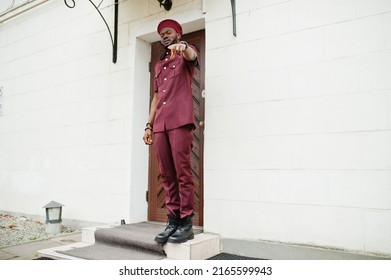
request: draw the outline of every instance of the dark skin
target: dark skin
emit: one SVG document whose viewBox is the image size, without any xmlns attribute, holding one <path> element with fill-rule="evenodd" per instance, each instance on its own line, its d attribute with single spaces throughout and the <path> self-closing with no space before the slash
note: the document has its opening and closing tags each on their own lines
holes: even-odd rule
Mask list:
<svg viewBox="0 0 391 280">
<path fill-rule="evenodd" d="M 186 44 L 180 43 L 181 34 L 177 33 L 174 29 L 170 27 L 166 27 L 161 30 L 160 35 L 160 39 L 163 46 L 171 50 L 172 56 L 177 55 L 183 56 L 186 60 L 190 61 L 194 61 L 197 57 L 197 53 L 190 47 L 186 48 Z M 150 113 L 148 120 L 148 123 L 152 125 L 154 121 L 156 113 L 157 105 L 159 101 L 158 95 L 155 91 L 151 104 Z M 153 144 L 152 134 L 152 127 L 148 125 L 143 137 L 144 142 L 147 146 Z"/>
</svg>

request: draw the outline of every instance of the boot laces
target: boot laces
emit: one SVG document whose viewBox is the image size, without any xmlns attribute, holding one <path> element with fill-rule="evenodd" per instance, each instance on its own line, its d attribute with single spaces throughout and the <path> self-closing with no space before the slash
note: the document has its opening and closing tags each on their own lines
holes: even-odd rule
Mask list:
<svg viewBox="0 0 391 280">
<path fill-rule="evenodd" d="M 170 228 L 172 228 L 176 227 L 181 224 L 177 221 L 176 217 L 172 215 L 168 215 L 167 221 L 166 224 L 166 230 Z"/>
</svg>

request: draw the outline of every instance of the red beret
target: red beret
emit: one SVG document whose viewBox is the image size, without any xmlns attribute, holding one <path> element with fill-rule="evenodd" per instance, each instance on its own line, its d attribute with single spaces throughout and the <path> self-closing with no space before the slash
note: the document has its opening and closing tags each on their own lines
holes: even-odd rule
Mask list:
<svg viewBox="0 0 391 280">
<path fill-rule="evenodd" d="M 157 28 L 157 31 L 160 35 L 161 30 L 166 27 L 170 27 L 174 29 L 175 31 L 181 35 L 182 35 L 182 28 L 180 24 L 176 21 L 171 19 L 167 19 L 160 22 Z"/>
</svg>

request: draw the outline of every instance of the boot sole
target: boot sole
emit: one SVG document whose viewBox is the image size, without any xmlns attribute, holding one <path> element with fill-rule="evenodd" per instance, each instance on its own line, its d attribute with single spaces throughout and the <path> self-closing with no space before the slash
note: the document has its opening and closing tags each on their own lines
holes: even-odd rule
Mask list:
<svg viewBox="0 0 391 280">
<path fill-rule="evenodd" d="M 163 240 L 161 239 L 156 238 L 154 239 L 157 243 L 162 244 L 167 243 L 168 239 L 168 238 Z"/>
<path fill-rule="evenodd" d="M 186 242 L 186 241 L 194 239 L 194 234 L 191 234 L 190 236 L 183 240 L 177 240 L 173 239 L 170 237 L 167 242 L 169 243 L 173 243 L 177 244 Z"/>
</svg>

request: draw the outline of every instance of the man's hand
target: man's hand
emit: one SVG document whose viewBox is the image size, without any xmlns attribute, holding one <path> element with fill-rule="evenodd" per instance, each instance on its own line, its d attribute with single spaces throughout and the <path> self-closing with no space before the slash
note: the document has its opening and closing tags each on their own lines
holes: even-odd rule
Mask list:
<svg viewBox="0 0 391 280">
<path fill-rule="evenodd" d="M 173 44 L 168 47 L 171 51 L 171 54 L 170 59 L 174 58 L 177 55 L 182 56 L 183 53 L 187 46 L 186 44 L 179 43 L 177 44 Z"/>
<path fill-rule="evenodd" d="M 179 43 L 173 44 L 168 47 L 171 51 L 171 55 L 170 59 L 174 58 L 177 55 L 182 56 L 182 54 L 184 58 L 189 61 L 194 61 L 197 57 L 197 53 L 190 47 L 189 46 L 187 42 L 182 41 Z"/>
<path fill-rule="evenodd" d="M 152 145 L 153 143 L 152 134 L 152 130 L 150 129 L 146 129 L 143 137 L 144 143 L 147 145 Z"/>
</svg>

